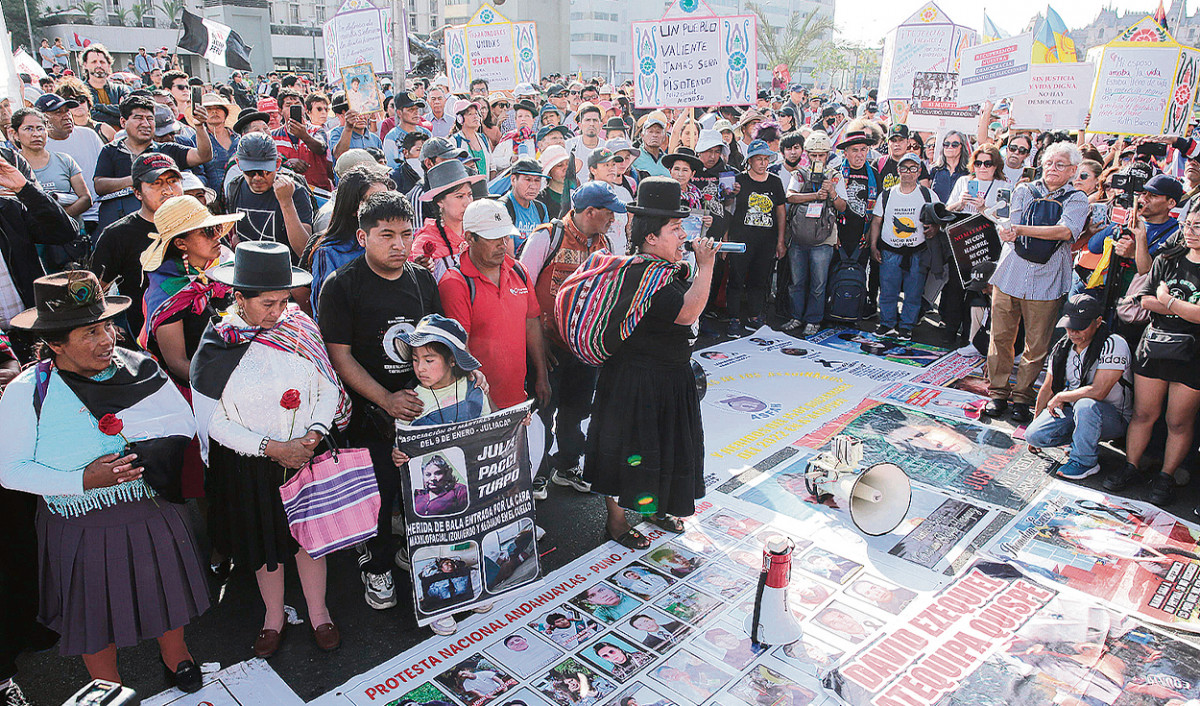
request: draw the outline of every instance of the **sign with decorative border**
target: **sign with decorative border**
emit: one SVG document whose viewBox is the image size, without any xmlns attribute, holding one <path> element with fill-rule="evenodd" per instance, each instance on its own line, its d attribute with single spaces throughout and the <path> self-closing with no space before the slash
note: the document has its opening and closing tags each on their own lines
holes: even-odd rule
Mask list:
<svg viewBox="0 0 1200 706">
<path fill-rule="evenodd" d="M 466 25 L 447 27 L 444 36 L 444 53 L 447 75 L 453 93 L 467 93 L 471 82 L 477 79 L 487 80 L 490 90 L 511 90 L 521 83 L 537 83 L 540 77 L 540 66 L 536 24 L 532 22 L 511 22 L 488 3 L 484 3 Z"/>
</svg>

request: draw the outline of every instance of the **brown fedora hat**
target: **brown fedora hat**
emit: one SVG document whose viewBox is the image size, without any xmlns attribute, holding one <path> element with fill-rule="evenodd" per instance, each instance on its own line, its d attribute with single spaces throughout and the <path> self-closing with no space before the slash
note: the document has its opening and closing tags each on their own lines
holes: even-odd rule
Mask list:
<svg viewBox="0 0 1200 706">
<path fill-rule="evenodd" d="M 98 278 L 90 271 L 74 270 L 45 276 L 34 280 L 34 293 L 36 306 L 13 317 L 9 323 L 15 328 L 33 331 L 63 331 L 89 325 L 115 317 L 127 309 L 131 303 L 131 298 L 122 296 L 105 296 Z"/>
</svg>

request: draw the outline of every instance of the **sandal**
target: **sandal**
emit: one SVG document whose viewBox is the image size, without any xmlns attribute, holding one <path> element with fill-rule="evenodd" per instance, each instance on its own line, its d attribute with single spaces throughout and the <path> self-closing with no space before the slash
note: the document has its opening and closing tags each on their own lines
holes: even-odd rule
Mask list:
<svg viewBox="0 0 1200 706">
<path fill-rule="evenodd" d="M 610 539 L 617 542 L 625 548 L 638 550 L 650 548 L 651 541 L 636 529 L 632 527 L 619 537 L 612 537 L 609 534 Z"/>
<path fill-rule="evenodd" d="M 655 515 L 649 518 L 651 522 L 666 531 L 677 534 L 683 533 L 686 529 L 683 520 L 675 516 L 667 514 Z"/>
</svg>

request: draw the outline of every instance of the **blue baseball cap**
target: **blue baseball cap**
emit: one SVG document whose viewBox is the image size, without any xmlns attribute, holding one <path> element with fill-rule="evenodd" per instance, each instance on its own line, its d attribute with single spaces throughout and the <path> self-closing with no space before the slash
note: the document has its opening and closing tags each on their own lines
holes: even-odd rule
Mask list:
<svg viewBox="0 0 1200 706">
<path fill-rule="evenodd" d="M 580 211 L 590 207 L 606 209 L 621 214 L 628 212 L 625 205 L 617 196 L 611 185 L 605 182 L 589 181 L 576 190 L 572 197 L 572 205 L 575 210 Z"/>
<path fill-rule="evenodd" d="M 747 153 L 745 157 L 747 161 L 753 157 L 762 155 L 769 156 L 774 156 L 775 154 L 764 140 L 759 139 L 755 139 L 747 146 Z"/>
<path fill-rule="evenodd" d="M 910 152 L 905 154 L 898 160 L 897 165 L 898 166 L 907 162 L 914 162 L 918 164 L 918 165 L 922 164 L 921 158 L 915 153 Z"/>
</svg>

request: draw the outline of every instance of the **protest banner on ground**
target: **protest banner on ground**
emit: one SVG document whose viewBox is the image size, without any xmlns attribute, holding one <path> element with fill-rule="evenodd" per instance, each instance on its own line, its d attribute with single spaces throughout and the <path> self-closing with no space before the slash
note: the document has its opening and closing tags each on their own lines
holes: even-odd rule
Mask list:
<svg viewBox="0 0 1200 706">
<path fill-rule="evenodd" d="M 1033 64 L 1028 91 L 1013 98 L 1010 113 L 1014 121 L 1013 127 L 1019 129 L 1041 130 L 1062 129 L 1081 129 L 1090 110 L 1090 101 L 1095 79 L 1096 64 L 1088 62 L 1071 63 Z"/>
<path fill-rule="evenodd" d="M 346 0 L 334 15 L 322 25 L 326 71 L 328 79 L 332 84 L 342 81 L 341 68 L 369 62 L 379 73 L 393 73 L 393 63 L 391 33 L 391 7 L 378 8 L 368 0 Z M 407 48 L 407 23 L 402 21 L 398 24 L 405 35 L 404 45 L 403 70 L 408 71 L 410 64 Z"/>
<path fill-rule="evenodd" d="M 942 416 L 968 420 L 979 420 L 981 408 L 989 401 L 987 397 L 960 390 L 930 387 L 912 383 L 893 383 L 879 386 L 869 394 L 869 398 L 883 401 L 896 402 L 906 406 L 922 409 L 927 409 Z"/>
<path fill-rule="evenodd" d="M 807 343 L 814 343 L 844 351 L 879 357 L 889 361 L 911 366 L 924 367 L 931 365 L 943 357 L 947 351 L 930 345 L 878 336 L 873 333 L 846 328 L 847 329 L 826 329 L 806 339 Z"/>
<path fill-rule="evenodd" d="M 411 459 L 400 473 L 406 513 L 406 533 L 412 568 L 415 609 L 419 625 L 425 625 L 438 617 L 470 609 L 538 579 L 540 571 L 533 516 L 532 477 L 525 421 L 533 402 L 527 402 L 472 421 L 412 428 L 397 423 L 397 447 Z"/>
<path fill-rule="evenodd" d="M 717 16 L 703 0 L 675 0 L 661 20 L 632 22 L 635 101 L 637 107 L 689 107 L 701 105 L 745 105 L 753 103 L 756 97 L 757 35 L 756 17 L 752 15 Z"/>
<path fill-rule="evenodd" d="M 967 104 L 1024 94 L 1029 90 L 1031 77 L 1031 55 L 1033 39 L 1032 32 L 969 47 L 964 51 L 961 66 L 958 99 Z"/>
<path fill-rule="evenodd" d="M 1001 245 L 994 222 L 985 216 L 977 214 L 954 223 L 945 229 L 951 246 L 953 266 L 960 283 L 964 286 L 970 281 L 972 272 L 983 262 L 996 262 L 1000 257 Z M 1002 193 L 999 199 L 1009 201 L 1010 197 Z"/>
<path fill-rule="evenodd" d="M 990 555 L 1014 565 L 1039 581 L 1066 586 L 1108 602 L 1120 610 L 1134 613 L 1143 619 L 1192 632 L 1200 632 L 1200 531 L 1172 515 L 1149 505 L 1112 497 L 1075 486 L 1063 485 L 1049 489 L 991 546 Z"/>
<path fill-rule="evenodd" d="M 878 93 L 878 100 L 909 100 L 912 96 L 914 78 L 918 72 L 956 73 L 959 69 L 960 58 L 967 48 L 977 43 L 978 34 L 970 28 L 955 24 L 933 1 L 928 3 L 891 31 L 885 38 Z"/>
<path fill-rule="evenodd" d="M 1151 17 L 1147 16 L 1103 47 L 1091 101 L 1091 116 L 1088 128 L 1091 132 L 1125 135 L 1183 135 L 1190 117 L 1197 86 L 1197 75 L 1200 71 L 1200 51 L 1181 45 Z"/>
<path fill-rule="evenodd" d="M 451 92 L 466 94 L 472 81 L 479 78 L 488 81 L 490 90 L 512 90 L 519 83 L 537 84 L 540 79 L 539 56 L 536 24 L 532 22 L 512 22 L 499 13 L 491 4 L 484 2 L 466 25 L 446 26 L 443 43 L 444 58 Z"/>
</svg>

